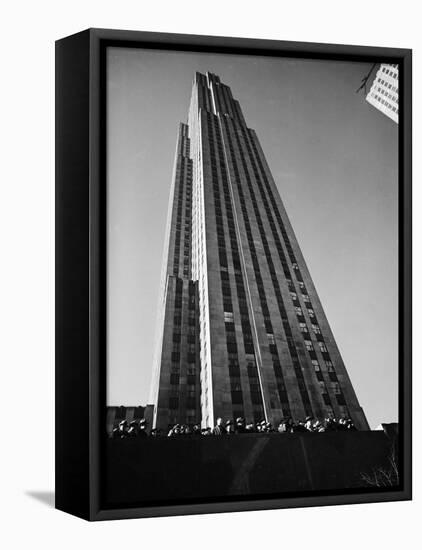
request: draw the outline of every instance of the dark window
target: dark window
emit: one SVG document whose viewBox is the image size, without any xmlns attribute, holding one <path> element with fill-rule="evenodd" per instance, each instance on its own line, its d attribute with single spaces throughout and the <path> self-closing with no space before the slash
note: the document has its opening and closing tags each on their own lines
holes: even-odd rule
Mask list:
<svg viewBox="0 0 422 550">
<path fill-rule="evenodd" d="M 249 343 L 245 342 L 244 345 L 245 353 L 248 354 L 253 354 L 254 352 L 254 347 L 252 343 Z"/>
<path fill-rule="evenodd" d="M 227 349 L 229 353 L 236 353 L 237 351 L 237 343 L 227 342 Z"/>
<path fill-rule="evenodd" d="M 174 385 L 178 385 L 179 383 L 179 374 L 171 374 L 170 377 L 170 384 Z"/>
<path fill-rule="evenodd" d="M 240 369 L 239 365 L 229 365 L 229 375 L 231 378 L 234 377 L 240 377 Z"/>
<path fill-rule="evenodd" d="M 243 403 L 243 399 L 242 392 L 240 391 L 233 391 L 231 392 L 232 402 L 234 404 L 241 404 Z"/>
</svg>

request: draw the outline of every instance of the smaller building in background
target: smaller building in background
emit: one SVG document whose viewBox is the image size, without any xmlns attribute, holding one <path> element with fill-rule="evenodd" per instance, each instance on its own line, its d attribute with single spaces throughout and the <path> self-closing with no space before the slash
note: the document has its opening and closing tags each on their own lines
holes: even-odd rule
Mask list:
<svg viewBox="0 0 422 550">
<path fill-rule="evenodd" d="M 381 64 L 378 70 L 369 92 L 366 98 L 367 101 L 395 122 L 398 123 L 399 108 L 398 85 L 399 87 L 398 74 L 398 65 Z"/>
<path fill-rule="evenodd" d="M 145 406 L 107 406 L 107 412 L 106 427 L 108 436 L 112 433 L 113 429 L 117 427 L 122 420 L 126 420 L 129 423 L 134 420 L 138 421 L 145 418 L 147 426 L 146 430 L 148 434 L 151 430 L 153 418 L 154 405 L 149 404 Z"/>
</svg>

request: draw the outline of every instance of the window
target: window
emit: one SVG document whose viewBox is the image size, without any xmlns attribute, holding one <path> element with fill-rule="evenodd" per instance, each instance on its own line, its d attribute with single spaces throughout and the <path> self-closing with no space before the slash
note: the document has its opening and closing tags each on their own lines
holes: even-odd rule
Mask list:
<svg viewBox="0 0 422 550">
<path fill-rule="evenodd" d="M 333 364 L 331 360 L 327 360 L 326 362 L 325 360 L 325 364 L 327 368 L 328 372 L 335 372 L 334 369 L 334 368 Z"/>
<path fill-rule="evenodd" d="M 172 363 L 171 366 L 171 372 L 174 373 L 179 373 L 180 369 L 180 365 L 177 363 Z"/>
<path fill-rule="evenodd" d="M 231 390 L 234 391 L 242 391 L 241 382 L 239 377 L 234 377 L 230 379 L 231 385 Z"/>
<path fill-rule="evenodd" d="M 315 313 L 313 309 L 308 309 L 308 313 L 311 318 L 314 318 L 315 317 Z"/>
<path fill-rule="evenodd" d="M 238 367 L 238 358 L 237 353 L 230 353 L 228 354 L 229 364 L 232 365 L 237 365 Z"/>
<path fill-rule="evenodd" d="M 331 386 L 334 394 L 338 395 L 342 393 L 341 390 L 340 386 L 338 382 L 332 382 Z"/>
<path fill-rule="evenodd" d="M 233 312 L 229 311 L 224 311 L 224 322 L 227 323 L 233 323 L 234 321 Z"/>
<path fill-rule="evenodd" d="M 329 352 L 328 351 L 324 343 L 322 342 L 318 342 L 318 344 L 320 348 L 321 352 L 325 353 Z"/>
<path fill-rule="evenodd" d="M 306 324 L 307 323 L 300 322 L 299 325 L 300 331 L 303 333 L 307 333 L 308 331 Z"/>
<path fill-rule="evenodd" d="M 170 375 L 170 384 L 173 385 L 179 385 L 179 375 L 180 374 L 172 373 Z"/>
<path fill-rule="evenodd" d="M 244 344 L 245 354 L 249 354 L 254 352 L 254 348 L 253 344 L 248 342 L 244 341 Z"/>
<path fill-rule="evenodd" d="M 267 337 L 270 344 L 275 344 L 275 340 L 274 335 L 275 334 L 267 333 Z"/>
<path fill-rule="evenodd" d="M 319 326 L 315 324 L 312 324 L 312 328 L 315 334 L 321 334 L 321 331 Z"/>
<path fill-rule="evenodd" d="M 295 310 L 296 314 L 302 316 L 303 314 L 302 308 L 299 306 L 295 306 Z"/>
<path fill-rule="evenodd" d="M 304 341 L 306 349 L 309 351 L 313 351 L 313 345 L 311 341 L 310 340 L 306 340 Z"/>
<path fill-rule="evenodd" d="M 312 365 L 313 365 L 315 372 L 320 371 L 320 366 L 318 360 L 312 360 Z"/>
<path fill-rule="evenodd" d="M 322 393 L 327 393 L 327 389 L 324 381 L 320 381 L 318 382 Z"/>
<path fill-rule="evenodd" d="M 242 392 L 240 391 L 232 391 L 231 393 L 232 403 L 235 404 L 241 404 L 243 403 L 243 399 Z"/>
<path fill-rule="evenodd" d="M 239 365 L 229 364 L 229 374 L 230 378 L 236 378 L 240 377 L 240 369 Z"/>
</svg>

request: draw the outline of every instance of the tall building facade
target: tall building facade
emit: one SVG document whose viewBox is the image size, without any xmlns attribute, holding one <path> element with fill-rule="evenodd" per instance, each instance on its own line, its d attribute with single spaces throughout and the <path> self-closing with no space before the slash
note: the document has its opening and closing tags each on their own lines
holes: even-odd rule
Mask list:
<svg viewBox="0 0 422 550">
<path fill-rule="evenodd" d="M 399 84 L 398 65 L 381 64 L 374 79 L 370 90 L 366 98 L 368 102 L 374 106 L 387 116 L 397 123 L 398 123 L 399 110 L 399 98 L 398 96 Z"/>
<path fill-rule="evenodd" d="M 194 80 L 187 124 L 180 124 L 170 199 L 160 308 L 159 335 L 151 397 L 155 405 L 154 422 L 156 427 L 164 429 L 175 423 L 200 423 L 204 426 L 212 426 L 217 418 L 231 419 L 241 416 L 251 423 L 265 419 L 277 425 L 286 416 L 298 420 L 310 416 L 322 419 L 331 416 L 350 416 L 359 429 L 369 429 L 368 424 L 356 396 L 255 131 L 247 126 L 239 102 L 233 98 L 230 88 L 215 75 L 197 73 Z"/>
</svg>

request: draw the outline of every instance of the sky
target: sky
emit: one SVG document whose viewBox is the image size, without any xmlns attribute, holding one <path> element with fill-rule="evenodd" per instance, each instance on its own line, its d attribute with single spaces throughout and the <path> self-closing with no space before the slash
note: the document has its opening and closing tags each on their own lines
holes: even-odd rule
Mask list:
<svg viewBox="0 0 422 550">
<path fill-rule="evenodd" d="M 354 93 L 372 65 L 362 63 L 118 48 L 108 48 L 107 161 L 107 248 L 108 252 L 107 343 L 107 405 L 134 405 L 147 403 L 152 372 L 158 298 L 167 212 L 178 125 L 186 121 L 194 71 L 217 73 L 239 101 L 248 126 L 256 131 L 290 219 L 359 400 L 373 429 L 380 423 L 398 420 L 398 126 L 364 100 L 364 95 Z"/>
</svg>

